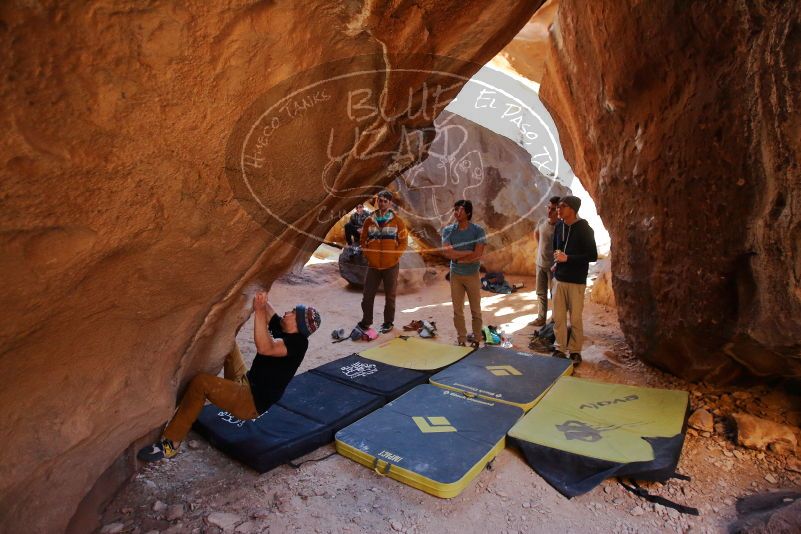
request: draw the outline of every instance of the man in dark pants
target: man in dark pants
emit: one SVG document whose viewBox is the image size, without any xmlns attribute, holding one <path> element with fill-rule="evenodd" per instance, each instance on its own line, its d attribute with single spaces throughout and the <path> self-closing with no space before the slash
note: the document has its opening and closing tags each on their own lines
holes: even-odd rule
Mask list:
<svg viewBox="0 0 801 534">
<path fill-rule="evenodd" d="M 378 210 L 365 220 L 360 239 L 360 243 L 368 263 L 368 268 L 365 278 L 362 305 L 363 317 L 358 326 L 364 330 L 368 329 L 373 321 L 374 300 L 379 286 L 383 281 L 385 297 L 384 321 L 380 329 L 380 333 L 386 333 L 394 329 L 395 302 L 400 259 L 407 247 L 408 232 L 404 223 L 391 208 L 393 197 L 390 191 L 384 190 L 377 195 Z"/>
<path fill-rule="evenodd" d="M 586 220 L 578 218 L 577 214 L 582 201 L 576 196 L 566 196 L 561 199 L 558 205 L 558 215 L 561 220 L 556 225 L 553 238 L 554 254 L 553 311 L 554 329 L 556 338 L 554 356 L 566 357 L 566 351 L 577 366 L 581 361 L 581 353 L 583 342 L 583 326 L 582 317 L 589 263 L 597 261 L 597 249 L 593 231 Z M 568 340 L 567 319 L 568 312 L 570 316 L 571 332 Z"/>
<path fill-rule="evenodd" d="M 365 221 L 371 214 L 367 209 L 366 211 L 361 203 L 356 206 L 356 211 L 351 216 L 348 223 L 344 226 L 346 241 L 349 246 L 359 242 L 361 231 Z"/>
<path fill-rule="evenodd" d="M 203 372 L 194 377 L 183 396 L 176 412 L 166 427 L 159 441 L 138 451 L 138 459 L 145 461 L 153 461 L 176 456 L 178 448 L 199 415 L 207 399 L 239 419 L 252 419 L 267 411 L 270 406 L 279 400 L 303 359 L 308 347 L 308 336 L 318 329 L 321 321 L 319 313 L 312 307 L 299 304 L 279 317 L 269 303 L 267 293 L 259 292 L 254 298 L 254 339 L 258 353 L 255 358 L 249 372 L 245 373 L 245 365 L 236 344 L 226 359 L 224 367 L 224 379 Z"/>
</svg>

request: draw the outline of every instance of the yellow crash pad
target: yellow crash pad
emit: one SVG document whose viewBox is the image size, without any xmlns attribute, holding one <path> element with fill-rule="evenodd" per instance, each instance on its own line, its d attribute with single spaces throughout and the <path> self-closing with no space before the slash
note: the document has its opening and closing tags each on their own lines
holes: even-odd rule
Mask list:
<svg viewBox="0 0 801 534">
<path fill-rule="evenodd" d="M 471 348 L 445 344 L 421 338 L 401 336 L 359 353 L 364 358 L 399 367 L 425 371 L 436 370 L 450 365 L 459 360 L 471 352 Z"/>
</svg>

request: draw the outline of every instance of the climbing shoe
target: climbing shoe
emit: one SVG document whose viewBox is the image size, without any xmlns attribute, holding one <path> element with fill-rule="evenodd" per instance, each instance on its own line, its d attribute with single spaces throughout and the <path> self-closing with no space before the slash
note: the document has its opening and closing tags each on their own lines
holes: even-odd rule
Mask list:
<svg viewBox="0 0 801 534">
<path fill-rule="evenodd" d="M 379 333 L 384 334 L 389 332 L 393 330 L 395 328 L 394 327 L 393 323 L 383 323 L 379 329 Z"/>
<path fill-rule="evenodd" d="M 143 448 L 137 453 L 138 460 L 152 462 L 167 458 L 168 459 L 175 457 L 178 453 L 177 448 L 171 440 L 165 438 L 151 445 Z"/>
<path fill-rule="evenodd" d="M 552 353 L 552 357 L 567 359 L 568 357 L 564 352 L 557 350 L 556 350 Z"/>
<path fill-rule="evenodd" d="M 582 361 L 582 357 L 580 353 L 574 352 L 569 354 L 569 359 L 573 362 L 574 366 L 578 366 Z"/>
<path fill-rule="evenodd" d="M 543 318 L 538 318 L 533 321 L 529 323 L 528 324 L 528 325 L 533 326 L 543 326 L 546 324 L 546 320 Z"/>
</svg>

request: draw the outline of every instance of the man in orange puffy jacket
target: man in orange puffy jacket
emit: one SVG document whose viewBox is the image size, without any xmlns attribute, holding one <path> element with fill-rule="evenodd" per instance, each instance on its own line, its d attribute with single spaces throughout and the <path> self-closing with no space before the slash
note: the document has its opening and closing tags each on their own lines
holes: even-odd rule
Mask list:
<svg viewBox="0 0 801 534">
<path fill-rule="evenodd" d="M 360 237 L 360 243 L 368 263 L 368 268 L 365 278 L 362 303 L 363 317 L 358 326 L 364 330 L 368 329 L 373 321 L 374 300 L 379 286 L 383 281 L 385 296 L 384 321 L 380 329 L 380 333 L 387 333 L 394 328 L 395 304 L 400 259 L 407 247 L 408 232 L 404 223 L 391 208 L 394 195 L 385 189 L 378 194 L 378 209 L 365 220 Z"/>
</svg>

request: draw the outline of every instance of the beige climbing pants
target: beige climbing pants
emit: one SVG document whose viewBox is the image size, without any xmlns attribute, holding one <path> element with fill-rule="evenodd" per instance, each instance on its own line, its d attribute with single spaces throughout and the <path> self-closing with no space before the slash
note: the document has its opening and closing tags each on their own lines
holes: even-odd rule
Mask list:
<svg viewBox="0 0 801 534">
<path fill-rule="evenodd" d="M 554 279 L 552 291 L 554 331 L 556 338 L 554 346 L 556 350 L 566 353 L 580 353 L 583 345 L 583 324 L 582 317 L 586 284 L 581 284 L 562 282 Z M 568 340 L 567 319 L 569 313 L 570 319 L 571 333 Z"/>
</svg>

